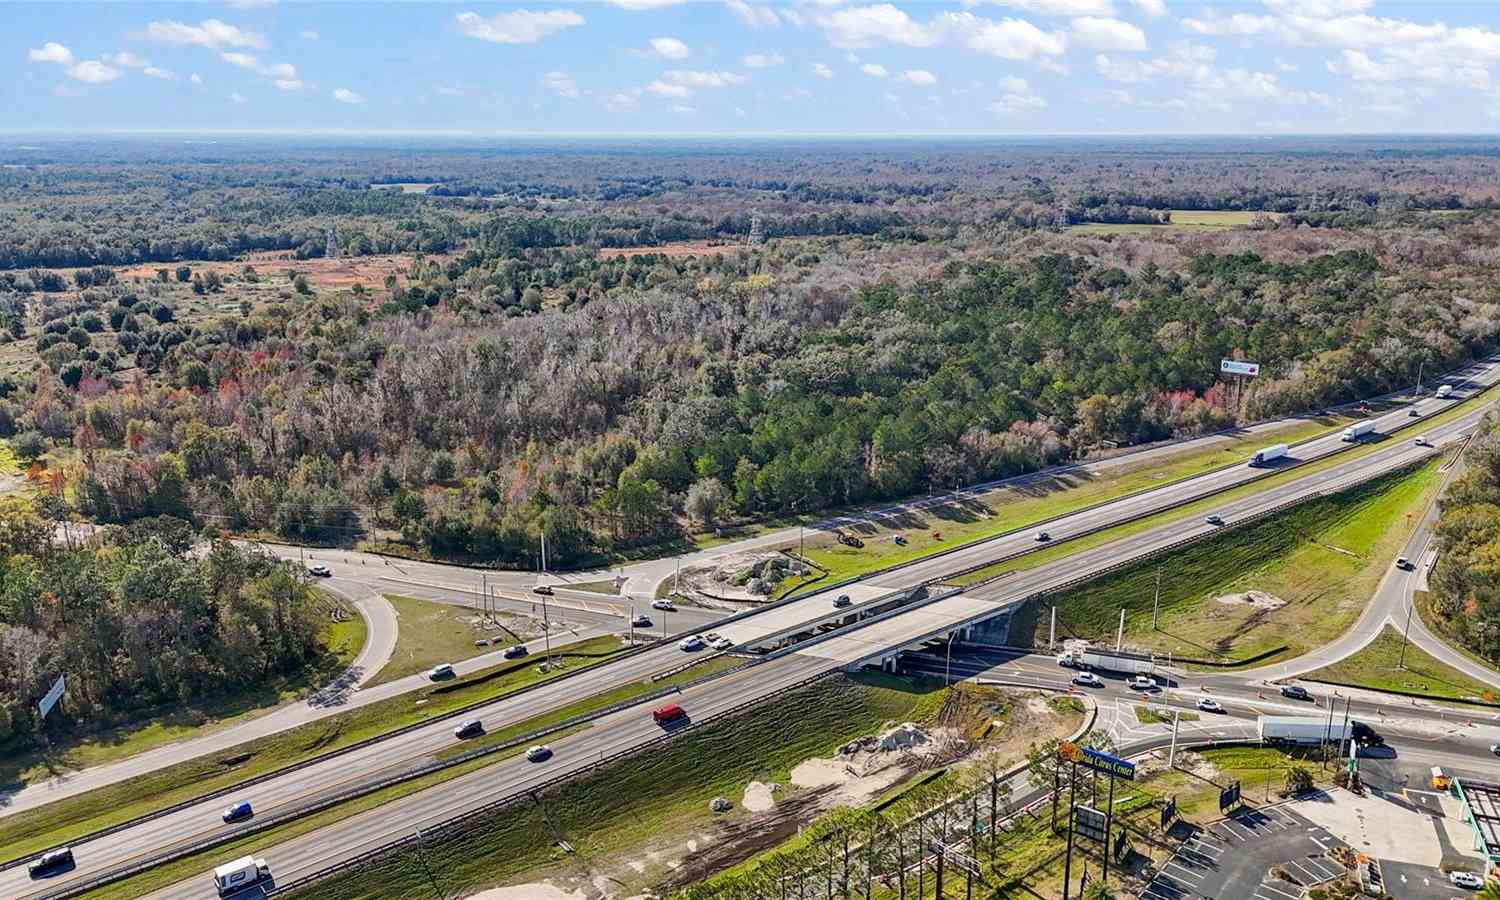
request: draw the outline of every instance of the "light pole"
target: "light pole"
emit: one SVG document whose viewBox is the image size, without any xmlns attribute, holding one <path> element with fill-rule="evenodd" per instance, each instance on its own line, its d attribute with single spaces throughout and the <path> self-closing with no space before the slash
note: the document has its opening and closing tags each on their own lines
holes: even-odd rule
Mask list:
<svg viewBox="0 0 1500 900">
<path fill-rule="evenodd" d="M 1153 616 L 1152 625 L 1153 631 L 1158 630 L 1158 613 L 1160 592 L 1161 580 L 1161 571 L 1159 567 L 1156 576 L 1156 581 L 1154 598 L 1153 603 Z"/>
<path fill-rule="evenodd" d="M 1413 608 L 1414 608 L 1414 599 L 1408 594 L 1408 614 L 1403 635 L 1403 642 L 1398 663 L 1398 669 L 1404 670 L 1404 658 L 1409 638 L 1409 634 Z"/>
<path fill-rule="evenodd" d="M 1419 370 L 1417 379 L 1416 390 L 1417 396 L 1420 396 L 1422 391 L 1422 372 L 1425 365 L 1425 358 L 1419 361 Z"/>
<path fill-rule="evenodd" d="M 951 649 L 954 637 L 956 637 L 957 631 L 950 633 L 947 645 L 947 650 L 945 664 L 945 687 L 951 683 Z"/>
</svg>

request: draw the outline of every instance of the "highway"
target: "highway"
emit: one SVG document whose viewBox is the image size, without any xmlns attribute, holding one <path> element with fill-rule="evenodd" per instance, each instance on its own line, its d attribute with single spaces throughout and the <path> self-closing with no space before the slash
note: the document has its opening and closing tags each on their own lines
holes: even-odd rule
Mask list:
<svg viewBox="0 0 1500 900">
<path fill-rule="evenodd" d="M 977 602 L 998 609 L 1034 593 L 1213 528 L 1190 516 L 1021 573 L 956 597 L 895 615 L 871 626 L 879 631 L 875 647 L 854 631 L 854 647 L 841 647 L 842 635 L 684 692 L 683 703 L 699 718 L 767 696 L 813 674 L 863 660 L 922 635 L 908 616 L 924 615 L 921 628 L 932 626 L 934 612 Z M 497 796 L 638 745 L 659 733 L 641 709 L 613 715 L 555 744 L 557 756 L 541 765 L 510 760 L 382 807 L 374 816 L 358 816 L 300 838 L 265 854 L 282 878 L 328 863 L 411 829 L 480 806 Z M 827 595 L 813 595 L 717 628 L 739 643 L 753 643 L 827 619 L 851 617 L 901 591 L 952 571 L 1035 548 L 1034 534 L 1027 532 L 987 542 L 865 580 L 852 607 L 834 612 Z M 0 895 L 30 897 L 226 828 L 217 819 L 225 801 L 216 799 L 96 841 L 74 845 L 79 868 L 44 885 L 28 884 L 23 868 L 0 872 Z M 349 783 L 349 771 L 368 777 L 400 764 L 415 765 L 454 743 L 451 720 L 438 723 L 258 785 L 233 799 L 251 799 L 260 814 Z M 685 657 L 670 643 L 472 713 L 493 729 L 671 667 Z M 1056 541 L 1252 480 L 1261 472 L 1238 465 L 1062 517 L 1046 526 Z M 1335 489 L 1434 452 L 1401 438 L 1362 458 L 1351 459 L 1224 506 L 1220 514 L 1231 522 L 1297 497 Z M 1427 430 L 1433 444 L 1452 441 L 1481 416 L 1473 411 L 1455 422 Z M 1336 434 L 1298 447 L 1299 459 L 1334 451 L 1341 447 Z M 334 565 L 334 583 L 355 578 L 371 566 Z M 1491 363 L 1474 373 L 1474 382 L 1488 384 L 1500 376 L 1500 368 Z M 1378 419 L 1382 430 L 1407 423 L 1407 412 L 1401 409 Z M 1452 401 L 1423 400 L 1420 407 L 1427 415 L 1451 407 Z M 966 607 L 959 618 L 938 619 L 938 627 L 950 628 L 975 615 Z M 385 586 L 390 576 L 381 572 L 373 582 Z"/>
</svg>

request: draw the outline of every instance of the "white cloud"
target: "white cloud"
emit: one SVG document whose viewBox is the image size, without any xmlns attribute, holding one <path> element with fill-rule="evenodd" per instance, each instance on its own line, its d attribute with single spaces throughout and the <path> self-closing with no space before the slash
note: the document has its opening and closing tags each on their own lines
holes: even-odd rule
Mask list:
<svg viewBox="0 0 1500 900">
<path fill-rule="evenodd" d="M 1135 103 L 1135 98 L 1130 91 L 1121 89 L 1107 89 L 1103 95 L 1116 104 L 1125 105 L 1131 105 Z"/>
<path fill-rule="evenodd" d="M 676 38 L 670 37 L 657 37 L 649 40 L 647 47 L 630 51 L 634 55 L 645 58 L 672 60 L 679 60 L 687 58 L 692 52 L 688 45 Z"/>
<path fill-rule="evenodd" d="M 318 31 L 310 29 L 306 29 L 299 31 L 299 37 L 305 40 L 319 40 L 321 36 Z"/>
<path fill-rule="evenodd" d="M 881 65 L 873 63 L 868 63 L 861 66 L 861 71 L 865 74 L 872 77 L 883 78 L 888 75 L 888 71 Z"/>
<path fill-rule="evenodd" d="M 1298 65 L 1280 58 L 1274 58 L 1273 63 L 1275 67 L 1279 72 L 1290 73 L 1298 71 L 1299 67 Z"/>
<path fill-rule="evenodd" d="M 785 63 L 785 58 L 777 52 L 761 53 L 748 54 L 742 58 L 742 62 L 746 67 L 754 69 L 767 68 L 780 65 Z"/>
<path fill-rule="evenodd" d="M 733 111 L 736 117 L 740 119 L 747 119 L 749 114 L 741 107 L 734 107 Z"/>
<path fill-rule="evenodd" d="M 1157 18 L 1165 14 L 1167 10 L 1165 0 L 1132 0 L 1133 3 L 1142 14 L 1148 18 Z"/>
<path fill-rule="evenodd" d="M 194 26 L 172 20 L 150 22 L 143 35 L 151 40 L 180 45 L 193 45 L 216 49 L 224 47 L 244 47 L 263 48 L 267 46 L 265 39 L 257 33 L 246 31 L 216 19 L 207 19 Z"/>
<path fill-rule="evenodd" d="M 203 79 L 201 77 L 198 73 L 192 73 L 189 77 L 190 82 L 196 85 L 200 85 L 203 83 Z"/>
<path fill-rule="evenodd" d="M 780 17 L 776 11 L 765 6 L 751 4 L 745 0 L 725 0 L 725 5 L 732 14 L 748 27 L 755 28 L 779 26 L 782 15 L 795 22 L 793 24 L 801 24 L 799 16 L 792 10 L 783 10 Z"/>
<path fill-rule="evenodd" d="M 695 88 L 718 88 L 746 83 L 747 79 L 743 76 L 729 71 L 709 71 L 671 70 L 664 73 L 664 77 L 669 83 Z"/>
<path fill-rule="evenodd" d="M 1011 115 L 1047 107 L 1045 99 L 1037 95 L 1026 80 L 1013 76 L 1006 76 L 997 83 L 1002 95 L 998 99 L 989 104 L 990 111 L 1002 115 Z"/>
<path fill-rule="evenodd" d="M 1127 83 L 1139 83 L 1151 81 L 1159 77 L 1166 76 L 1182 81 L 1209 81 L 1214 75 L 1213 63 L 1217 55 L 1214 48 L 1201 44 L 1179 43 L 1174 45 L 1166 56 L 1145 60 L 1117 59 L 1101 54 L 1095 57 L 1095 69 L 1106 79 Z"/>
<path fill-rule="evenodd" d="M 547 73 L 539 80 L 543 87 L 562 97 L 569 99 L 580 99 L 581 93 L 576 82 L 567 72 L 558 70 Z"/>
<path fill-rule="evenodd" d="M 938 80 L 936 76 L 929 71 L 920 69 L 906 70 L 902 75 L 897 79 L 916 86 L 929 87 L 935 85 Z"/>
<path fill-rule="evenodd" d="M 142 71 L 146 76 L 163 80 L 177 80 L 178 76 L 174 72 L 154 66 L 148 65 Z"/>
<path fill-rule="evenodd" d="M 248 98 L 241 94 L 237 93 L 231 93 L 227 98 L 232 102 L 238 104 L 243 104 L 247 102 Z"/>
<path fill-rule="evenodd" d="M 305 85 L 302 80 L 295 78 L 284 78 L 280 79 L 275 79 L 273 82 L 278 89 L 285 91 L 294 91 L 301 90 Z"/>
<path fill-rule="evenodd" d="M 1091 49 L 1120 52 L 1144 51 L 1148 48 L 1145 33 L 1137 26 L 1117 19 L 1089 17 L 1081 17 L 1071 20 L 1072 37 L 1078 44 Z"/>
<path fill-rule="evenodd" d="M 830 79 L 834 77 L 834 73 L 831 67 L 823 63 L 813 63 L 811 69 L 816 76 L 826 79 Z"/>
<path fill-rule="evenodd" d="M 668 107 L 668 111 L 681 115 L 692 115 L 697 112 L 696 108 L 690 106 L 679 104 Z"/>
<path fill-rule="evenodd" d="M 989 0 L 995 4 L 1020 9 L 1037 15 L 1065 17 L 1088 16 L 1110 17 L 1115 14 L 1111 0 Z M 974 2 L 965 2 L 965 6 L 979 5 Z"/>
<path fill-rule="evenodd" d="M 85 60 L 67 68 L 67 74 L 76 80 L 88 83 L 103 83 L 115 80 L 123 76 L 121 70 L 108 65 L 98 60 Z"/>
<path fill-rule="evenodd" d="M 53 94 L 59 97 L 70 98 L 85 96 L 85 92 L 75 88 L 65 83 L 59 83 L 53 89 Z"/>
<path fill-rule="evenodd" d="M 1374 5 L 1374 0 L 1264 0 L 1265 5 L 1282 14 L 1320 18 L 1333 18 L 1361 13 Z"/>
<path fill-rule="evenodd" d="M 914 21 L 904 11 L 889 3 L 875 5 L 841 8 L 817 18 L 833 46 L 845 49 L 860 49 L 886 44 L 893 44 L 911 47 L 929 47 L 938 43 L 938 35 L 933 28 Z"/>
<path fill-rule="evenodd" d="M 1065 52 L 1067 44 L 1065 35 L 1060 32 L 1045 32 L 1028 21 L 1008 18 L 1000 21 L 987 20 L 968 13 L 950 13 L 945 16 L 946 23 L 953 32 L 962 36 L 961 41 L 969 49 L 1011 60 L 1034 60 L 1058 56 Z"/>
<path fill-rule="evenodd" d="M 675 98 L 686 98 L 692 96 L 692 90 L 686 86 L 668 83 L 660 80 L 655 80 L 646 86 L 646 90 L 659 96 Z"/>
<path fill-rule="evenodd" d="M 1246 36 L 1262 34 L 1277 28 L 1277 21 L 1274 17 L 1240 13 L 1226 16 L 1210 13 L 1203 18 L 1186 18 L 1181 21 L 1182 27 L 1188 31 L 1207 36 Z"/>
<path fill-rule="evenodd" d="M 125 68 L 143 68 L 149 65 L 148 61 L 127 51 L 121 51 L 114 54 L 106 54 L 102 58 L 106 63 Z"/>
<path fill-rule="evenodd" d="M 331 95 L 336 101 L 347 104 L 362 104 L 366 102 L 363 96 L 353 91 L 346 88 L 338 88 L 333 91 Z"/>
<path fill-rule="evenodd" d="M 246 10 L 251 9 L 262 8 L 275 5 L 276 0 L 225 0 L 226 4 L 232 8 Z"/>
<path fill-rule="evenodd" d="M 686 2 L 686 0 L 608 0 L 611 4 L 628 10 L 639 11 L 658 9 L 674 6 Z"/>
<path fill-rule="evenodd" d="M 258 71 L 259 67 L 259 61 L 257 57 L 251 54 L 238 52 L 225 52 L 220 55 L 222 60 L 238 67 L 253 71 Z"/>
<path fill-rule="evenodd" d="M 602 103 L 608 111 L 618 113 L 635 111 L 639 109 L 639 103 L 638 94 L 633 92 L 618 92 L 604 96 Z"/>
<path fill-rule="evenodd" d="M 74 58 L 72 52 L 65 46 L 55 42 L 46 42 L 42 48 L 32 49 L 28 52 L 28 60 L 35 62 L 42 62 L 55 63 L 63 65 L 72 65 Z"/>
<path fill-rule="evenodd" d="M 524 9 L 518 9 L 511 11 L 498 13 L 486 19 L 473 11 L 457 14 L 456 19 L 462 32 L 471 37 L 492 42 L 506 44 L 534 43 L 565 29 L 585 24 L 584 17 L 570 10 L 533 11 Z"/>
</svg>

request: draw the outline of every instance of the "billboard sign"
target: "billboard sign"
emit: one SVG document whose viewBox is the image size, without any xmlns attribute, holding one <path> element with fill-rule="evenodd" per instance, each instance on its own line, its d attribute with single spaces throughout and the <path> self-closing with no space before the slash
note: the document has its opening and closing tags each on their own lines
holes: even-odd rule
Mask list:
<svg viewBox="0 0 1500 900">
<path fill-rule="evenodd" d="M 1081 762 L 1098 771 L 1129 780 L 1134 780 L 1135 774 L 1135 763 L 1088 748 L 1083 748 Z"/>
<path fill-rule="evenodd" d="M 1260 364 L 1228 359 L 1221 359 L 1221 373 L 1254 377 L 1258 375 Z"/>
<path fill-rule="evenodd" d="M 1219 799 L 1220 812 L 1230 809 L 1240 802 L 1241 794 L 1241 785 L 1239 781 L 1236 781 L 1221 791 Z"/>
<path fill-rule="evenodd" d="M 1107 833 L 1106 829 L 1107 819 L 1104 813 L 1090 807 L 1080 806 L 1074 808 L 1074 827 L 1079 835 L 1104 844 L 1107 840 Z"/>
<path fill-rule="evenodd" d="M 64 675 L 60 675 L 38 704 L 40 716 L 44 719 L 60 699 L 65 690 L 65 679 Z"/>
<path fill-rule="evenodd" d="M 1161 810 L 1160 826 L 1164 831 L 1170 822 L 1176 817 L 1177 811 L 1177 804 L 1174 794 L 1163 806 Z"/>
</svg>

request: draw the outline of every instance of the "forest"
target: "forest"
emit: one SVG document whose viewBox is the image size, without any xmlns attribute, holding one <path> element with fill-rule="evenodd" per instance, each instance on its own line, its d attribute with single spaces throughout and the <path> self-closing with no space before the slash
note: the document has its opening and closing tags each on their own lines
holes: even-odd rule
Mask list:
<svg viewBox="0 0 1500 900">
<path fill-rule="evenodd" d="M 1431 610 L 1441 628 L 1469 649 L 1490 660 L 1500 657 L 1500 532 L 1500 421 L 1492 413 L 1484 422 L 1478 434 L 1465 451 L 1466 469 L 1451 482 L 1441 502 L 1441 516 L 1435 533 L 1439 552 L 1431 577 Z"/>
</svg>

